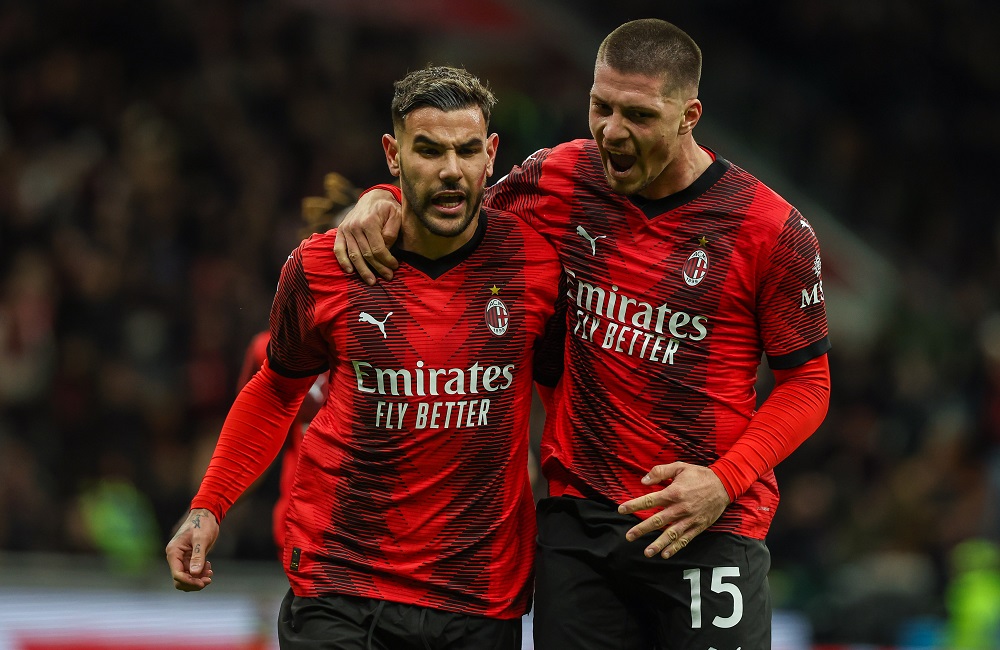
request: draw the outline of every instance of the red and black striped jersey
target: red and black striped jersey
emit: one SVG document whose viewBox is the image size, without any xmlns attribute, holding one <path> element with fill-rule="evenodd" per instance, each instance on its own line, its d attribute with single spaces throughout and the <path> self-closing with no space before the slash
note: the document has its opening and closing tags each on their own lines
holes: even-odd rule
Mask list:
<svg viewBox="0 0 1000 650">
<path fill-rule="evenodd" d="M 453 253 L 433 261 L 404 250 L 393 251 L 401 263 L 393 281 L 371 286 L 341 271 L 333 254 L 335 231 L 312 236 L 290 255 L 283 269 L 271 316 L 270 366 L 285 376 L 308 376 L 330 369 L 330 395 L 304 435 L 290 502 L 283 561 L 295 595 L 311 597 L 335 592 L 498 618 L 520 617 L 529 609 L 535 532 L 532 497 L 527 473 L 529 412 L 535 348 L 546 345 L 546 329 L 553 317 L 560 271 L 555 251 L 541 236 L 514 215 L 483 209 L 474 238 Z"/>
<path fill-rule="evenodd" d="M 689 188 L 657 201 L 612 193 L 605 179 L 597 146 L 592 140 L 579 140 L 535 153 L 489 190 L 486 204 L 524 217 L 556 247 L 563 266 L 568 312 L 565 370 L 554 414 L 549 414 L 542 443 L 542 464 L 552 495 L 592 497 L 620 503 L 652 491 L 639 480 L 655 465 L 678 461 L 708 466 L 725 453 L 742 434 L 755 410 L 755 381 L 763 353 L 773 368 L 793 368 L 828 351 L 829 346 L 818 243 L 812 227 L 791 205 L 744 170 L 719 157 Z M 764 538 L 779 500 L 774 472 L 767 472 L 729 506 L 712 530 Z"/>
</svg>

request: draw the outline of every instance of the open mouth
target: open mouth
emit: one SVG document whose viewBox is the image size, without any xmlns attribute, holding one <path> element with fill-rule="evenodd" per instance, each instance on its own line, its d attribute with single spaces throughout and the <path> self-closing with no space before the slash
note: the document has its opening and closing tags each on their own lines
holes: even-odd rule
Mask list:
<svg viewBox="0 0 1000 650">
<path fill-rule="evenodd" d="M 460 192 L 442 192 L 433 196 L 432 200 L 432 204 L 443 211 L 452 211 L 462 206 L 465 201 L 465 195 Z"/>
<path fill-rule="evenodd" d="M 636 161 L 636 156 L 609 152 L 608 159 L 611 166 L 617 173 L 624 173 L 629 171 Z"/>
</svg>

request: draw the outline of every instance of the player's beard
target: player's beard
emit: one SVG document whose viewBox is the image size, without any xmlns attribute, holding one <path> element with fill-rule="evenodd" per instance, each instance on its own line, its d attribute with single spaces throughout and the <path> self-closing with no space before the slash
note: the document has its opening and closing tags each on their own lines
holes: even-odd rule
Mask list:
<svg viewBox="0 0 1000 650">
<path fill-rule="evenodd" d="M 409 207 L 421 223 L 431 234 L 441 237 L 455 237 L 464 233 L 475 216 L 479 213 L 484 199 L 484 191 L 481 187 L 478 191 L 466 193 L 465 202 L 465 210 L 463 214 L 453 217 L 443 216 L 435 210 L 431 196 L 442 191 L 461 191 L 457 184 L 452 186 L 447 185 L 436 189 L 423 195 L 418 195 L 416 188 L 405 180 L 405 174 L 401 174 L 400 187 Z"/>
</svg>

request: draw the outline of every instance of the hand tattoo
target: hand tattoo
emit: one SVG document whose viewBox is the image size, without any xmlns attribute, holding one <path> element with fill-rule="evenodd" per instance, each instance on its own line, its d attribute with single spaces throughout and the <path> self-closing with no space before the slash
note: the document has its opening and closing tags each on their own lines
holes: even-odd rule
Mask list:
<svg viewBox="0 0 1000 650">
<path fill-rule="evenodd" d="M 196 513 L 193 517 L 193 527 L 195 528 L 199 528 L 200 530 L 200 520 L 202 515 Z"/>
</svg>

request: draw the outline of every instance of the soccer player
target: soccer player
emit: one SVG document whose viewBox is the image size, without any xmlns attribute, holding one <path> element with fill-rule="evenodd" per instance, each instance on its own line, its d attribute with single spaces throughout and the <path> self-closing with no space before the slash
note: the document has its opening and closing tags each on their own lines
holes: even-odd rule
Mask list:
<svg viewBox="0 0 1000 650">
<path fill-rule="evenodd" d="M 197 591 L 213 580 L 206 559 L 227 508 L 273 457 L 302 398 L 317 375 L 330 369 L 330 395 L 304 437 L 288 510 L 283 563 L 291 585 L 279 613 L 278 634 L 282 648 L 521 648 L 521 617 L 529 610 L 535 532 L 532 497 L 527 475 L 528 429 L 534 349 L 545 345 L 548 325 L 555 324 L 557 344 L 562 345 L 561 319 L 554 318 L 559 270 L 557 255 L 538 233 L 512 215 L 482 207 L 485 180 L 492 172 L 499 137 L 487 131 L 494 96 L 474 76 L 459 68 L 429 67 L 397 81 L 392 106 L 394 134 L 382 136 L 388 167 L 402 185 L 402 234 L 394 254 L 403 261 L 392 285 L 372 287 L 336 266 L 333 232 L 313 236 L 292 252 L 283 269 L 272 311 L 267 362 L 242 390 L 224 424 L 217 450 L 185 522 L 166 550 L 176 588 Z"/>
<path fill-rule="evenodd" d="M 559 251 L 569 301 L 565 369 L 542 439 L 542 467 L 551 496 L 539 502 L 535 606 L 535 645 L 539 648 L 728 648 L 770 648 L 769 554 L 764 540 L 779 500 L 773 468 L 820 425 L 829 403 L 828 339 L 819 248 L 813 228 L 795 208 L 743 169 L 695 141 L 693 131 L 703 113 L 699 95 L 701 50 L 686 33 L 666 21 L 647 19 L 625 23 L 606 37 L 597 53 L 588 116 L 593 137 L 538 151 L 487 191 L 486 205 L 513 211 L 544 235 Z M 341 266 L 375 282 L 363 259 L 384 277 L 392 277 L 393 262 L 379 233 L 394 204 L 387 192 L 368 193 L 342 224 L 336 250 Z M 775 377 L 774 389 L 756 412 L 754 384 L 764 354 Z"/>
</svg>

